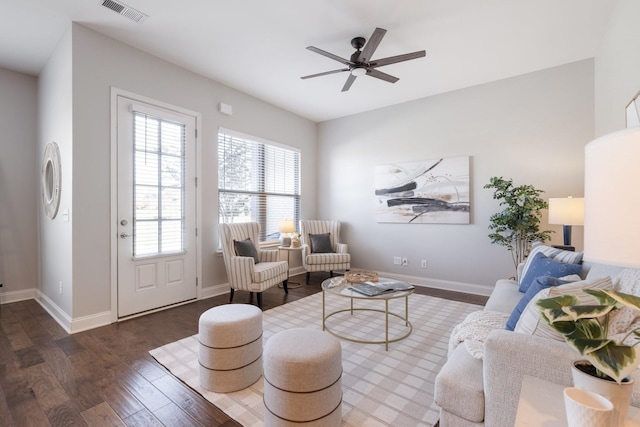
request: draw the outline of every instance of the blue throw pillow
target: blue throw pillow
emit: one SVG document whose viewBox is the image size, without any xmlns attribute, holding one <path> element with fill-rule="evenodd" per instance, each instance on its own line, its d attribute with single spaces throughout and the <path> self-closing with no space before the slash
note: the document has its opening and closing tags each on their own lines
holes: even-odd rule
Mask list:
<svg viewBox="0 0 640 427">
<path fill-rule="evenodd" d="M 563 263 L 552 259 L 540 252 L 537 252 L 534 256 L 520 284 L 519 291 L 525 293 L 536 277 L 549 276 L 557 278 L 574 274 L 578 274 L 582 268 L 580 264 L 573 264 Z"/>
<path fill-rule="evenodd" d="M 522 313 L 532 298 L 539 292 L 544 289 L 551 287 L 558 286 L 563 284 L 570 283 L 570 281 L 561 280 L 557 278 L 548 276 L 542 276 L 536 278 L 528 288 L 524 295 L 514 309 L 507 321 L 505 329 L 508 330 L 513 331 Z"/>
</svg>

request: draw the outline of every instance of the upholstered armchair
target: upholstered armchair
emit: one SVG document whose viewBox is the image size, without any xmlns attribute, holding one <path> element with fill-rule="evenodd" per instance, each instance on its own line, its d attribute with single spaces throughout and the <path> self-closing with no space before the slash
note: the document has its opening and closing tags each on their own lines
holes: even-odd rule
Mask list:
<svg viewBox="0 0 640 427">
<path fill-rule="evenodd" d="M 340 243 L 340 234 L 341 224 L 337 221 L 313 220 L 301 220 L 302 263 L 306 271 L 306 282 L 309 283 L 310 273 L 322 271 L 329 272 L 332 277 L 334 270 L 350 270 L 350 257 L 347 244 Z"/>
<path fill-rule="evenodd" d="M 235 289 L 257 293 L 257 305 L 262 308 L 262 292 L 283 282 L 284 293 L 288 293 L 287 284 L 289 267 L 287 261 L 278 261 L 278 250 L 260 250 L 258 246 L 260 227 L 258 223 L 227 224 L 220 224 L 222 251 L 228 279 L 231 288 L 230 293 L 230 302 L 232 302 Z"/>
</svg>

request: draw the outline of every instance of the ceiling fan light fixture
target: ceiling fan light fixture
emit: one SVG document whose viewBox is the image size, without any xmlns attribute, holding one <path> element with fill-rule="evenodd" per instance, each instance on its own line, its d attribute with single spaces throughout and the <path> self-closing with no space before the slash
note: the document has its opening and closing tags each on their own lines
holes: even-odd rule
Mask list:
<svg viewBox="0 0 640 427">
<path fill-rule="evenodd" d="M 357 77 L 365 75 L 367 72 L 366 68 L 360 67 L 354 67 L 350 72 L 352 76 Z"/>
</svg>

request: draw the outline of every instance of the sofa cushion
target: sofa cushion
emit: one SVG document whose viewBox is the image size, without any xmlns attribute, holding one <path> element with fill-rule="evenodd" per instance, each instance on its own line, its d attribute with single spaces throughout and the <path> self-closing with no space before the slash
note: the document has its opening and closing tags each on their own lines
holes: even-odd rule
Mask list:
<svg viewBox="0 0 640 427">
<path fill-rule="evenodd" d="M 518 284 L 515 280 L 502 279 L 497 281 L 493 290 L 485 306 L 485 310 L 497 311 L 505 313 L 511 313 L 513 309 L 517 304 L 523 295 L 518 289 Z"/>
<path fill-rule="evenodd" d="M 464 346 L 458 346 L 449 356 L 447 361 L 438 374 L 435 380 L 434 391 L 434 400 L 442 409 L 468 421 L 479 423 L 484 420 L 484 411 L 485 405 L 482 360 L 473 358 L 467 351 Z"/>
<path fill-rule="evenodd" d="M 557 286 L 571 282 L 569 281 L 563 280 L 549 276 L 543 276 L 541 277 L 537 277 L 524 294 L 512 312 L 508 320 L 507 321 L 505 329 L 513 331 L 522 313 L 531 299 L 539 292 L 544 289 L 554 286 Z"/>
<path fill-rule="evenodd" d="M 569 275 L 578 274 L 582 267 L 578 264 L 572 264 L 560 262 L 548 257 L 541 252 L 535 254 L 523 276 L 519 288 L 520 292 L 526 292 L 529 287 L 537 277 L 548 276 L 557 278 Z"/>
<path fill-rule="evenodd" d="M 563 336 L 548 325 L 540 316 L 539 310 L 536 304 L 537 299 L 562 295 L 575 295 L 579 300 L 579 304 L 595 303 L 595 298 L 582 291 L 585 289 L 612 289 L 613 285 L 610 277 L 605 277 L 596 279 L 580 281 L 549 288 L 541 290 L 530 300 L 522 314 L 514 330 L 515 332 L 538 336 L 549 339 L 564 341 Z"/>
</svg>

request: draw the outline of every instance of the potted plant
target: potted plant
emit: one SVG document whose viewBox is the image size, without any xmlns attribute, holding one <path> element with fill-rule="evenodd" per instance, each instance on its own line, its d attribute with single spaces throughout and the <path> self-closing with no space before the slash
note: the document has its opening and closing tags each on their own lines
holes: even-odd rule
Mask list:
<svg viewBox="0 0 640 427">
<path fill-rule="evenodd" d="M 494 189 L 493 198 L 499 200 L 503 210 L 494 214 L 490 218 L 489 228 L 492 232 L 488 235 L 492 243 L 504 246 L 511 252 L 515 269 L 525 259 L 533 242 L 538 241 L 544 242 L 550 239 L 551 230 L 540 231 L 541 210 L 548 208 L 548 203 L 539 196 L 544 192 L 530 185 L 514 186 L 512 179 L 505 179 L 501 177 L 491 177 L 489 183 L 483 188 Z"/>
<path fill-rule="evenodd" d="M 630 399 L 633 383 L 629 376 L 640 364 L 640 353 L 636 347 L 640 339 L 640 333 L 638 329 L 631 330 L 617 342 L 609 337 L 609 322 L 611 314 L 616 310 L 623 307 L 629 307 L 640 311 L 640 297 L 611 290 L 583 290 L 595 298 L 597 304 L 590 305 L 579 304 L 579 298 L 573 295 L 561 295 L 554 297 L 541 299 L 536 302 L 543 320 L 562 335 L 567 343 L 585 357 L 587 361 L 579 361 L 574 364 L 574 385 L 579 386 L 578 382 L 591 390 L 604 395 L 611 400 L 618 415 L 618 425 L 623 425 Z M 599 379 L 591 385 L 585 385 L 582 379 L 586 373 Z M 633 344 L 624 344 L 629 337 L 633 337 Z M 582 375 L 575 370 L 583 371 Z"/>
</svg>

